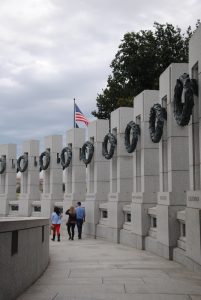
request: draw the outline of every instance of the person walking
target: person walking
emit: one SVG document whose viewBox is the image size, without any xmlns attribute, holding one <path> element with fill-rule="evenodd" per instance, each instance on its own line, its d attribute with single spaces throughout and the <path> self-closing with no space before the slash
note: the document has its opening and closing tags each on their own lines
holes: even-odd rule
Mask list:
<svg viewBox="0 0 201 300">
<path fill-rule="evenodd" d="M 66 222 L 68 234 L 69 236 L 69 240 L 74 240 L 74 230 L 76 222 L 76 211 L 74 207 L 72 205 L 69 210 L 68 208 L 67 212 L 66 210 L 66 215 L 70 216 L 68 218 L 67 224 Z"/>
<path fill-rule="evenodd" d="M 58 240 L 60 243 L 60 234 L 61 218 L 62 217 L 59 207 L 54 207 L 54 211 L 51 216 L 51 220 L 52 226 L 51 225 L 53 232 L 53 236 L 52 241 L 55 241 L 56 233 L 57 235 Z"/>
<path fill-rule="evenodd" d="M 81 208 L 81 202 L 77 202 L 76 213 L 77 228 L 78 230 L 78 239 L 81 239 L 82 237 L 82 227 L 84 221 L 85 223 L 85 210 L 82 206 Z"/>
</svg>

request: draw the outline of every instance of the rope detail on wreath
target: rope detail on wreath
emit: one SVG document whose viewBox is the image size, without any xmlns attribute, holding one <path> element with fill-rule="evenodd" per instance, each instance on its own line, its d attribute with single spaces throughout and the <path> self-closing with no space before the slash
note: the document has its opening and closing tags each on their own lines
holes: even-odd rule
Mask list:
<svg viewBox="0 0 201 300">
<path fill-rule="evenodd" d="M 0 158 L 0 174 L 3 174 L 6 168 L 6 156 L 4 155 L 3 154 Z"/>
<path fill-rule="evenodd" d="M 28 164 L 28 154 L 26 153 L 23 154 L 25 155 L 21 155 L 17 160 L 17 170 L 21 172 L 25 172 L 27 170 Z M 23 165 L 21 168 L 21 161 L 23 161 Z"/>
<path fill-rule="evenodd" d="M 128 153 L 132 153 L 136 148 L 138 140 L 138 136 L 140 135 L 140 129 L 139 125 L 132 121 L 130 121 L 127 125 L 125 131 L 125 146 Z M 132 139 L 130 143 L 130 135 L 132 131 Z"/>
<path fill-rule="evenodd" d="M 108 133 L 104 138 L 102 146 L 102 153 L 105 158 L 109 160 L 110 159 L 113 157 L 115 148 L 117 144 L 117 140 L 115 136 L 111 133 Z M 110 143 L 110 148 L 108 152 L 108 149 L 108 143 Z"/>
<path fill-rule="evenodd" d="M 174 91 L 174 116 L 178 125 L 181 126 L 185 126 L 189 124 L 190 118 L 191 117 L 194 104 L 194 94 L 197 94 L 197 85 L 196 80 L 192 79 L 190 79 L 188 74 L 184 72 L 177 80 Z M 182 96 L 183 93 L 183 98 Z"/>
<path fill-rule="evenodd" d="M 85 164 L 86 165 L 90 163 L 92 159 L 94 152 L 94 145 L 89 141 L 87 141 L 87 143 L 86 141 L 82 147 L 81 152 L 81 158 Z"/>
<path fill-rule="evenodd" d="M 64 147 L 61 152 L 61 164 L 63 168 L 63 170 L 69 166 L 72 158 L 72 150 L 68 147 Z M 65 154 L 66 152 L 67 159 L 65 158 Z"/>
<path fill-rule="evenodd" d="M 40 170 L 45 170 L 49 167 L 50 161 L 50 151 L 48 150 L 45 151 L 40 154 L 39 160 Z M 45 163 L 44 165 L 44 161 L 43 159 L 45 156 Z"/>
<path fill-rule="evenodd" d="M 149 125 L 149 130 L 151 139 L 153 143 L 158 143 L 160 140 L 162 136 L 163 132 L 164 121 L 167 120 L 167 114 L 166 109 L 162 107 L 159 103 L 153 105 L 150 110 Z"/>
</svg>

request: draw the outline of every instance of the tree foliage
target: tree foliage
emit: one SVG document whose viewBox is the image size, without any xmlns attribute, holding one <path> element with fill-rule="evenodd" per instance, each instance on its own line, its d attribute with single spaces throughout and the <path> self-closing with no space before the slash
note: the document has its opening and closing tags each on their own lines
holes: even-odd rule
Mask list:
<svg viewBox="0 0 201 300">
<path fill-rule="evenodd" d="M 102 93 L 98 94 L 96 99 L 97 111 L 93 111 L 92 114 L 99 119 L 108 119 L 112 111 L 121 106 L 132 106 L 134 96 L 146 89 L 158 89 L 159 85 L 159 75 L 172 63 L 177 63 L 188 62 L 188 43 L 192 33 L 190 25 L 184 34 L 179 27 L 175 27 L 171 24 L 161 24 L 154 22 L 154 30 L 141 30 L 138 32 L 134 32 L 126 33 L 110 66 L 113 73 L 108 78 L 106 88 L 102 90 Z M 196 26 L 197 28 L 200 22 L 198 19 Z"/>
</svg>

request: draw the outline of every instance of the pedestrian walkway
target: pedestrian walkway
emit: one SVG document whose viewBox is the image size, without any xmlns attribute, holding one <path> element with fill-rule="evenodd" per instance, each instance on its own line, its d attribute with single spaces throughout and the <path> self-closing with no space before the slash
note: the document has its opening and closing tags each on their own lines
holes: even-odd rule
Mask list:
<svg viewBox="0 0 201 300">
<path fill-rule="evenodd" d="M 148 252 L 134 249 L 123 245 L 110 243 L 102 240 L 88 239 L 69 241 L 66 236 L 63 236 L 60 243 L 50 241 L 50 264 L 43 276 L 30 287 L 18 300 L 108 300 L 192 300 L 201 300 L 201 275 L 189 271 L 182 266 L 174 262 L 166 260 Z"/>
</svg>

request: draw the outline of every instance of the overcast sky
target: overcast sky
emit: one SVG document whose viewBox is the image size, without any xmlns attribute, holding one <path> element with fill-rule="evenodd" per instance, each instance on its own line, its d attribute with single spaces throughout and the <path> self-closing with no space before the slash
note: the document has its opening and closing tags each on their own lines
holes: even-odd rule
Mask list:
<svg viewBox="0 0 201 300">
<path fill-rule="evenodd" d="M 0 123 L 0 143 L 16 143 L 19 147 L 24 140 L 33 139 L 43 140 L 44 136 L 56 134 L 64 135 L 67 130 L 73 127 L 73 98 L 76 98 L 77 104 L 88 118 L 92 118 L 90 112 L 96 108 L 96 97 L 106 85 L 107 78 L 110 73 L 110 64 L 116 53 L 119 45 L 125 33 L 142 29 L 152 29 L 154 21 L 161 23 L 168 22 L 178 26 L 184 30 L 190 25 L 194 28 L 196 20 L 200 18 L 201 0 L 166 1 L 156 0 L 72 0 L 0 0 L 0 108 L 1 112 Z"/>
</svg>

